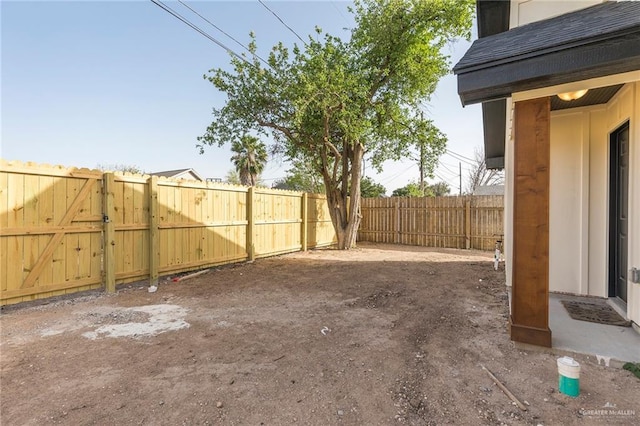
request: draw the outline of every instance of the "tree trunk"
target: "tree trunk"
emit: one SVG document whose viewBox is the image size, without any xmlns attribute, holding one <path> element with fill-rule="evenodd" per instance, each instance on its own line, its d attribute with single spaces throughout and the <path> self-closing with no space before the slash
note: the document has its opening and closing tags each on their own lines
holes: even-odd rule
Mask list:
<svg viewBox="0 0 640 426">
<path fill-rule="evenodd" d="M 356 144 L 351 153 L 352 155 L 350 159 L 351 166 L 350 193 L 336 188 L 335 183 L 325 178 L 325 185 L 327 189 L 327 201 L 329 206 L 330 214 L 338 242 L 338 249 L 344 250 L 354 248 L 356 245 L 357 233 L 361 219 L 360 204 L 360 197 L 361 193 L 360 188 L 362 169 L 362 158 L 364 154 L 364 150 L 361 144 Z"/>
<path fill-rule="evenodd" d="M 361 200 L 362 159 L 365 151 L 360 143 L 354 145 L 352 162 L 351 185 L 350 196 L 348 200 L 349 204 L 347 225 L 345 232 L 345 249 L 353 248 L 356 246 L 357 234 L 362 216 L 360 208 Z"/>
</svg>

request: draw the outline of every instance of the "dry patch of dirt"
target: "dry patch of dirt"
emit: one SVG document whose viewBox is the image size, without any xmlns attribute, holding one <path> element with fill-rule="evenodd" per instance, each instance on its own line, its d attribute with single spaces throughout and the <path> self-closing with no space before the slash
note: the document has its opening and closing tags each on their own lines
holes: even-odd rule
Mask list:
<svg viewBox="0 0 640 426">
<path fill-rule="evenodd" d="M 556 355 L 516 350 L 507 334 L 508 310 L 503 271 L 493 272 L 491 253 L 364 244 L 352 251 L 320 250 L 258 260 L 253 263 L 219 268 L 192 279 L 176 283 L 165 280 L 154 294 L 141 285 L 120 289 L 117 295 L 94 294 L 46 303 L 5 308 L 2 312 L 0 421 L 4 425 L 79 424 L 266 424 L 432 425 L 441 424 L 640 424 L 640 381 L 629 372 L 599 365 L 594 358 L 576 356 L 582 367 L 581 395 L 574 399 L 558 393 Z M 514 406 L 479 365 L 488 367 L 529 408 L 525 412 Z M 627 414 L 603 416 L 596 411 L 607 409 Z"/>
</svg>

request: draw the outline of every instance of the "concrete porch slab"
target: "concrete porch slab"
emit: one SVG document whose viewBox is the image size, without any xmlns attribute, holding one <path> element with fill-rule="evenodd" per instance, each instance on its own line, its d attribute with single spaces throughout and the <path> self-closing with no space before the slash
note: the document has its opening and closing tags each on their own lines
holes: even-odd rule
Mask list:
<svg viewBox="0 0 640 426">
<path fill-rule="evenodd" d="M 640 334 L 631 327 L 624 327 L 605 325 L 572 319 L 562 304 L 560 300 L 581 300 L 588 301 L 590 298 L 551 293 L 549 299 L 549 326 L 552 332 L 552 345 L 554 350 L 565 351 L 610 358 L 614 364 L 620 364 L 626 362 L 640 362 Z"/>
</svg>

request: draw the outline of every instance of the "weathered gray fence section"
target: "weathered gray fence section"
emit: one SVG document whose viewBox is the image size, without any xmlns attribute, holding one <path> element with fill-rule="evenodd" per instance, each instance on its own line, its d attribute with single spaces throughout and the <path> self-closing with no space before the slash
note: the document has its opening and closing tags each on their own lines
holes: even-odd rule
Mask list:
<svg viewBox="0 0 640 426">
<path fill-rule="evenodd" d="M 362 199 L 361 210 L 363 216 L 358 235 L 358 240 L 363 241 L 446 248 L 469 248 L 483 250 L 493 250 L 496 240 L 503 234 L 504 196 L 453 196 L 451 197 L 426 197 L 420 198 L 410 197 L 372 198 Z"/>
</svg>

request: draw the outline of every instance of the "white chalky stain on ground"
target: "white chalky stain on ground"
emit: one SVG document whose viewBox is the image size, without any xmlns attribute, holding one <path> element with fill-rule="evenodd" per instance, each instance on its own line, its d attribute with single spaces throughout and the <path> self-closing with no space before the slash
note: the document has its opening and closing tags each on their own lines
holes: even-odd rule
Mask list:
<svg viewBox="0 0 640 426">
<path fill-rule="evenodd" d="M 124 311 L 132 311 L 145 313 L 149 315 L 148 321 L 144 322 L 133 322 L 121 324 L 112 324 L 102 326 L 91 332 L 86 332 L 81 335 L 92 340 L 99 338 L 137 337 L 154 336 L 161 333 L 187 328 L 191 325 L 183 319 L 189 311 L 181 306 L 164 304 L 162 305 L 153 305 L 121 309 Z"/>
</svg>

